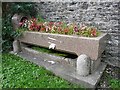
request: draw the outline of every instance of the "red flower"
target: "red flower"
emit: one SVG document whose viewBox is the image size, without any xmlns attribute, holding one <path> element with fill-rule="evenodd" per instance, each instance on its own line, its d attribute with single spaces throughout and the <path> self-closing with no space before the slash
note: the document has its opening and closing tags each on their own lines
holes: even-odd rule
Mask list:
<svg viewBox="0 0 120 90">
<path fill-rule="evenodd" d="M 20 22 L 19 24 L 20 28 L 23 24 L 23 22 Z"/>
<path fill-rule="evenodd" d="M 62 28 L 60 27 L 58 27 L 58 31 L 62 31 Z"/>
<path fill-rule="evenodd" d="M 66 35 L 69 31 L 69 29 L 67 28 L 66 29 L 65 27 L 64 32 Z"/>
<path fill-rule="evenodd" d="M 36 18 L 33 18 L 33 21 L 36 21 Z"/>
<path fill-rule="evenodd" d="M 40 27 L 42 28 L 39 30 L 44 31 L 46 30 L 45 27 Z"/>
<path fill-rule="evenodd" d="M 62 23 L 63 22 L 59 22 L 60 26 Z"/>
<path fill-rule="evenodd" d="M 79 32 L 77 25 L 76 27 L 75 25 L 74 30 L 75 32 Z"/>
<path fill-rule="evenodd" d="M 34 27 L 36 25 L 33 23 L 30 25 Z"/>
<path fill-rule="evenodd" d="M 31 27 L 28 29 L 33 30 L 33 26 L 29 26 Z"/>
<path fill-rule="evenodd" d="M 35 26 L 37 27 L 35 28 L 40 29 L 40 26 L 38 25 Z"/>
<path fill-rule="evenodd" d="M 62 28 L 60 27 L 57 28 L 59 33 L 63 32 L 62 31 Z"/>
<path fill-rule="evenodd" d="M 91 36 L 95 36 L 93 37 L 97 36 L 97 32 L 95 28 L 94 27 L 91 31 Z"/>
<path fill-rule="evenodd" d="M 52 27 L 54 24 L 54 22 L 49 22 L 49 26 Z"/>
</svg>

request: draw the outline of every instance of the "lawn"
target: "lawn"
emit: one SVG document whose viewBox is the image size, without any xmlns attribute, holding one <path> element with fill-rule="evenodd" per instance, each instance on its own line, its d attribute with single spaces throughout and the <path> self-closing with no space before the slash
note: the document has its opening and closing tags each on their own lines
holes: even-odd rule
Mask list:
<svg viewBox="0 0 120 90">
<path fill-rule="evenodd" d="M 56 76 L 51 72 L 47 70 L 42 67 L 35 65 L 35 64 L 25 60 L 17 56 L 10 54 L 5 54 L 5 52 L 2 56 L 2 66 L 3 66 L 2 70 L 3 76 L 2 75 L 3 80 L 2 87 L 5 88 L 80 88 L 80 86 L 71 84 L 71 83 L 61 78 Z"/>
<path fill-rule="evenodd" d="M 84 89 L 86 88 L 80 88 L 82 87 L 75 84 L 72 84 L 69 82 L 57 76 L 56 76 L 51 72 L 42 67 L 39 66 L 31 62 L 27 61 L 26 60 L 15 55 L 10 54 L 6 53 L 5 52 L 2 56 L 2 74 L 4 75 L 0 75 L 0 78 L 1 76 L 3 80 L 2 83 L 2 87 L 5 88 L 79 88 Z M 119 88 L 120 86 L 120 80 L 115 79 L 110 76 L 110 75 L 105 73 L 103 77 L 106 77 L 99 83 L 103 83 L 104 80 L 107 80 L 108 84 L 109 84 L 110 88 Z"/>
</svg>

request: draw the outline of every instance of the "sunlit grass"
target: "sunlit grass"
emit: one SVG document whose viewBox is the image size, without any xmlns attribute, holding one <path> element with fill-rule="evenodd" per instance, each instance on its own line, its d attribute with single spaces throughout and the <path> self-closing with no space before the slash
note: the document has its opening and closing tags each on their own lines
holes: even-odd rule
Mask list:
<svg viewBox="0 0 120 90">
<path fill-rule="evenodd" d="M 2 60 L 3 68 L 3 73 L 2 71 L 3 75 L 2 77 L 3 79 L 3 88 L 80 88 L 80 86 L 71 84 L 71 83 L 61 78 L 56 76 L 51 72 L 42 67 L 36 65 L 17 56 L 10 54 L 3 54 Z"/>
</svg>

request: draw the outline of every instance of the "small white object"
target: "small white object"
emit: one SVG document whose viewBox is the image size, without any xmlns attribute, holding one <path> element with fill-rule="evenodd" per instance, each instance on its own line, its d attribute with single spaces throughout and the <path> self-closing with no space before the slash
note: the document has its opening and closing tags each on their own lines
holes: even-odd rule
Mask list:
<svg viewBox="0 0 120 90">
<path fill-rule="evenodd" d="M 57 44 L 52 43 L 49 45 L 49 49 L 55 49 L 56 45 Z"/>
<path fill-rule="evenodd" d="M 54 64 L 56 63 L 53 61 L 48 61 L 49 63 Z"/>
<path fill-rule="evenodd" d="M 14 55 L 17 55 L 17 53 L 14 53 Z"/>
<path fill-rule="evenodd" d="M 32 58 L 35 59 L 37 58 Z"/>
<path fill-rule="evenodd" d="M 49 40 L 51 40 L 61 43 L 63 43 L 63 41 L 56 40 L 55 38 L 48 37 Z"/>
<path fill-rule="evenodd" d="M 45 58 L 44 61 L 47 61 Z"/>
<path fill-rule="evenodd" d="M 56 41 L 56 39 L 49 37 L 48 38 L 48 39 Z"/>
</svg>

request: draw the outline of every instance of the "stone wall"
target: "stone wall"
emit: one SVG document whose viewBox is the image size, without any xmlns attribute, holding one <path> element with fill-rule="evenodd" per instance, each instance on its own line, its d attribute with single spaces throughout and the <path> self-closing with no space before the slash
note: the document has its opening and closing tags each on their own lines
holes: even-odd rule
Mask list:
<svg viewBox="0 0 120 90">
<path fill-rule="evenodd" d="M 120 15 L 119 11 L 120 7 L 120 2 L 113 2 L 115 1 L 107 2 L 110 0 L 99 1 L 101 0 L 89 0 L 85 2 L 83 2 L 83 0 L 81 2 L 77 0 L 69 1 L 71 0 L 64 1 L 66 0 L 58 0 L 55 2 L 51 1 L 53 0 L 47 0 L 45 3 L 43 0 L 38 3 L 36 3 L 38 12 L 39 12 L 41 16 L 45 19 L 49 21 L 66 21 L 68 23 L 72 22 L 76 22 L 77 24 L 84 23 L 88 25 L 92 25 L 96 27 L 101 31 L 104 32 L 109 33 L 110 37 L 109 41 L 106 48 L 105 56 L 103 60 L 110 63 L 111 64 L 119 66 L 118 63 L 119 65 L 120 59 L 119 61 L 120 55 L 120 54 L 118 46 L 119 42 L 118 38 L 120 35 L 119 36 L 120 22 L 119 24 L 120 19 Z"/>
</svg>

